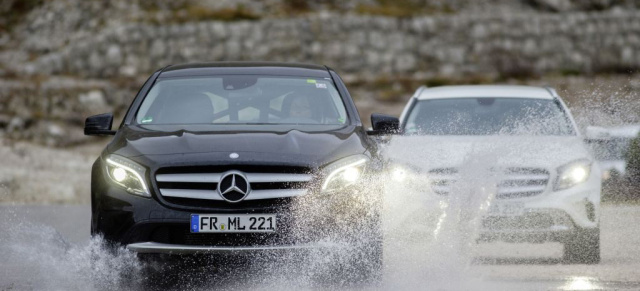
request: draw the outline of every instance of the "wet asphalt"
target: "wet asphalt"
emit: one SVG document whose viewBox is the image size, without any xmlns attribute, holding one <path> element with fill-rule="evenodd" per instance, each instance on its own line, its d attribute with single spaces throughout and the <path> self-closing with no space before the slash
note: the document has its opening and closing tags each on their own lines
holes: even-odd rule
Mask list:
<svg viewBox="0 0 640 291">
<path fill-rule="evenodd" d="M 442 268 L 442 274 L 436 274 L 441 280 L 434 282 L 426 277 L 419 270 L 423 268 L 438 270 L 433 264 L 446 264 L 447 259 L 435 260 L 425 260 L 422 265 L 414 263 L 423 256 L 429 257 L 428 250 L 419 250 L 420 254 L 416 254 L 416 249 L 391 247 L 385 248 L 385 276 L 379 285 L 347 286 L 346 289 L 361 289 L 446 290 L 640 290 L 640 205 L 605 205 L 602 210 L 601 232 L 602 262 L 596 265 L 566 265 L 561 261 L 562 245 L 553 243 L 537 244 L 518 244 L 496 243 L 480 245 L 475 249 L 471 266 L 463 268 Z M 90 205 L 0 205 L 0 290 L 86 290 L 93 279 L 87 278 L 76 283 L 72 280 L 91 272 L 84 272 L 82 264 L 83 248 L 90 243 L 89 227 Z M 194 289 L 215 289 L 233 286 L 239 287 L 233 289 L 256 289 L 261 283 L 246 286 L 234 284 L 234 274 L 242 271 L 230 266 L 223 277 L 218 276 L 204 286 L 196 284 Z M 300 286 L 281 286 L 276 282 L 265 282 L 264 289 L 299 289 Z M 307 285 L 305 289 L 341 289 L 344 287 Z M 97 289 L 118 289 L 103 282 Z M 127 267 L 112 262 L 110 268 Z M 65 276 L 67 272 L 73 272 L 75 276 Z M 177 289 L 184 289 L 188 287 L 179 285 Z M 412 263 L 408 264 L 407 258 L 411 258 Z"/>
</svg>

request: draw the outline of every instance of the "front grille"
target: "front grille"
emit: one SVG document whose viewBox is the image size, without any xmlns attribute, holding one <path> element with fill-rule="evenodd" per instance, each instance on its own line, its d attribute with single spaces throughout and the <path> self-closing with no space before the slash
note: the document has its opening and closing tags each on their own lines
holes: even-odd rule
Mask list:
<svg viewBox="0 0 640 291">
<path fill-rule="evenodd" d="M 541 213 L 529 213 L 523 216 L 506 217 L 490 216 L 483 219 L 482 224 L 484 229 L 489 230 L 544 230 L 548 229 L 555 225 L 553 218 L 549 214 Z"/>
<path fill-rule="evenodd" d="M 528 197 L 543 193 L 546 188 L 549 181 L 550 174 L 547 170 L 539 168 L 518 168 L 514 167 L 510 168 L 501 169 L 498 177 L 500 178 L 497 187 L 496 199 L 502 199 Z M 437 194 L 442 195 L 448 195 L 451 191 L 452 187 L 460 180 L 459 171 L 455 168 L 439 168 L 429 171 L 430 182 L 432 190 Z"/>
<path fill-rule="evenodd" d="M 535 168 L 511 168 L 506 171 L 505 170 L 503 178 L 499 184 L 496 196 L 496 198 L 516 198 L 532 196 L 540 194 L 545 190 L 549 180 L 549 172 L 543 169 Z"/>
<path fill-rule="evenodd" d="M 161 196 L 168 202 L 185 206 L 218 207 L 225 205 L 230 205 L 217 191 L 219 181 L 229 171 L 239 172 L 246 177 L 251 189 L 241 203 L 246 206 L 260 202 L 272 201 L 276 204 L 291 197 L 306 195 L 309 191 L 313 176 L 307 168 L 296 167 L 257 166 L 238 165 L 233 166 L 170 168 L 160 169 L 155 176 L 156 185 Z"/>
</svg>

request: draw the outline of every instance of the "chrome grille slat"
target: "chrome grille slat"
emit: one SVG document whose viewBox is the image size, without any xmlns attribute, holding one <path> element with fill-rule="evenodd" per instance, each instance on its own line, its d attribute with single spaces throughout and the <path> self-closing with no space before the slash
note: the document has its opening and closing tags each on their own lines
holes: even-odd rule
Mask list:
<svg viewBox="0 0 640 291">
<path fill-rule="evenodd" d="M 223 200 L 221 196 L 217 194 L 217 190 L 205 190 L 183 189 L 162 189 L 161 187 L 160 191 L 162 196 L 168 197 L 185 198 L 197 199 L 214 200 Z"/>
<path fill-rule="evenodd" d="M 310 174 L 290 174 L 268 173 L 245 173 L 247 178 L 250 183 L 278 182 L 308 182 L 312 180 L 313 176 Z"/>
<path fill-rule="evenodd" d="M 507 176 L 509 180 L 546 180 L 548 179 L 548 175 L 529 175 L 511 174 L 507 174 L 504 176 Z"/>
<path fill-rule="evenodd" d="M 308 194 L 308 189 L 278 189 L 274 190 L 254 190 L 244 199 L 247 200 L 271 199 L 282 198 L 300 196 Z"/>
<path fill-rule="evenodd" d="M 165 197 L 185 198 L 211 200 L 223 200 L 221 196 L 214 190 L 204 190 L 182 189 L 166 189 L 160 188 L 161 195 Z M 307 194 L 308 190 L 304 189 L 276 189 L 272 190 L 252 190 L 244 200 L 250 200 L 271 199 L 301 196 Z"/>
<path fill-rule="evenodd" d="M 220 173 L 191 173 L 187 174 L 160 174 L 156 175 L 156 181 L 161 182 L 181 182 L 204 183 L 217 183 L 223 175 Z"/>
<path fill-rule="evenodd" d="M 223 173 L 190 173 L 188 174 L 160 174 L 156 175 L 156 180 L 159 182 L 174 182 L 211 183 L 218 183 Z M 250 183 L 277 182 L 309 182 L 314 177 L 310 174 L 290 174 L 268 173 L 244 173 Z"/>
<path fill-rule="evenodd" d="M 499 187 L 497 193 L 498 195 L 505 194 L 523 193 L 532 192 L 543 192 L 546 186 L 533 186 L 525 187 L 521 186 L 519 187 L 506 188 L 504 187 Z"/>
</svg>

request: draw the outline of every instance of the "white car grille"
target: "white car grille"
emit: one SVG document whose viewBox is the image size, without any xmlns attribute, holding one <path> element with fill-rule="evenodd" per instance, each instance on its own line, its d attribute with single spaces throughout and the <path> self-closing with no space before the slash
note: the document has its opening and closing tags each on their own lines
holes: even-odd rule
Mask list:
<svg viewBox="0 0 640 291">
<path fill-rule="evenodd" d="M 517 198 L 533 196 L 543 193 L 548 185 L 550 175 L 547 170 L 540 168 L 508 168 L 500 170 L 500 178 L 497 187 L 496 198 L 500 199 Z M 430 184 L 432 189 L 436 194 L 443 195 L 448 195 L 451 191 L 452 187 L 460 180 L 459 171 L 455 168 L 439 168 L 429 171 Z"/>
</svg>

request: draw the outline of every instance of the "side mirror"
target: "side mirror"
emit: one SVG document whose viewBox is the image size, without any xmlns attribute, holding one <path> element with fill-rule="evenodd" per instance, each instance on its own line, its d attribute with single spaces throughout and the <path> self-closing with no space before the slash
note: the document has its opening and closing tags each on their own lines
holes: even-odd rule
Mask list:
<svg viewBox="0 0 640 291">
<path fill-rule="evenodd" d="M 106 114 L 101 114 L 88 117 L 85 122 L 84 133 L 86 135 L 115 135 L 116 131 L 111 130 L 112 125 L 113 121 L 113 114 L 109 113 L 104 113 Z"/>
<path fill-rule="evenodd" d="M 399 119 L 395 117 L 376 113 L 371 114 L 372 131 L 368 131 L 368 135 L 385 135 L 396 134 L 400 132 L 399 125 Z"/>
</svg>

